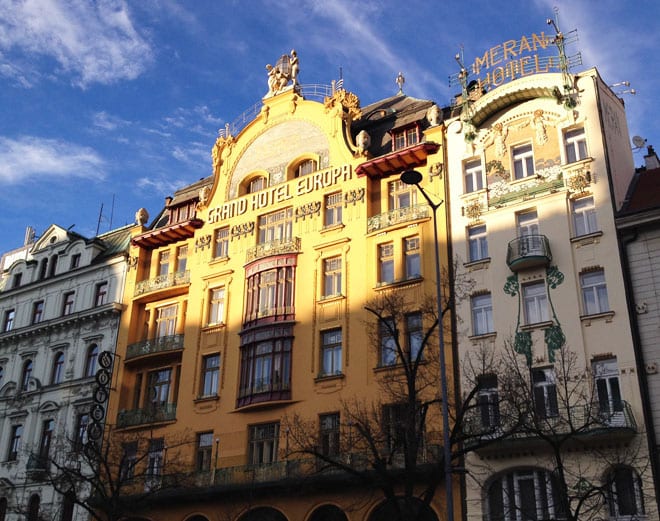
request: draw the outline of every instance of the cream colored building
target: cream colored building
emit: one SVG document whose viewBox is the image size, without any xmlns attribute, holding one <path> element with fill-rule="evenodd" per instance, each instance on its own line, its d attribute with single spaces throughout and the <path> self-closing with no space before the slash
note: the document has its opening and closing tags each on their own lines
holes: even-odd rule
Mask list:
<svg viewBox="0 0 660 521">
<path fill-rule="evenodd" d="M 560 481 L 569 487 L 573 513 L 583 491 L 599 489 L 600 504 L 594 513 L 582 511 L 581 519 L 657 519 L 644 430 L 641 396 L 613 212 L 621 206 L 634 170 L 623 101 L 610 90 L 594 68 L 568 77 L 575 81 L 565 90 L 566 76 L 560 73 L 534 74 L 519 78 L 482 93 L 473 89 L 459 116 L 447 121 L 447 165 L 452 243 L 459 267 L 476 281 L 473 290 L 457 304 L 457 336 L 464 390 L 479 384 L 474 414 L 484 442 L 495 439 L 492 443 L 479 447 L 465 458 L 466 520 L 563 519 Z M 504 401 L 507 391 L 500 387 L 512 377 L 484 363 L 481 375 L 467 364 L 493 352 L 500 361 L 506 352 L 517 356 L 529 394 L 530 411 L 522 422 L 535 428 L 498 442 L 497 437 L 517 420 Z M 552 452 L 556 447 L 567 478 L 562 481 L 557 477 L 557 459 Z M 561 446 L 555 441 L 569 431 L 568 420 L 577 434 Z M 571 360 L 570 370 L 562 372 L 562 348 Z"/>
</svg>

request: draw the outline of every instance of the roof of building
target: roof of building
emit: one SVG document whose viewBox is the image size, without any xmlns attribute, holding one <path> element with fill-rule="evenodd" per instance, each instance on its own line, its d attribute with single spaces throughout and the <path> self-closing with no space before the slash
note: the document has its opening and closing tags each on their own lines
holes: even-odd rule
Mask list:
<svg viewBox="0 0 660 521">
<path fill-rule="evenodd" d="M 646 166 L 641 168 L 636 171 L 631 181 L 625 201 L 619 213 L 620 216 L 637 213 L 648 210 L 660 208 L 660 168 L 658 159 L 653 147 L 649 147 L 647 156 L 645 156 Z"/>
</svg>

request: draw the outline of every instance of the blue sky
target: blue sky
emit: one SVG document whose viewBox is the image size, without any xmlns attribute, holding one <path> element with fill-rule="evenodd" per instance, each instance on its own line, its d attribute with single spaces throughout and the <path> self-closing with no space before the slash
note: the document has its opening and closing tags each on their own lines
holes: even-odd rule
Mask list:
<svg viewBox="0 0 660 521">
<path fill-rule="evenodd" d="M 87 236 L 100 232 L 132 222 L 137 208 L 145 206 L 153 217 L 161 208 L 166 195 L 211 173 L 211 150 L 219 129 L 259 101 L 267 91 L 265 65 L 296 48 L 300 59 L 302 84 L 329 84 L 343 70 L 345 87 L 358 95 L 363 105 L 397 93 L 396 73 L 404 72 L 404 93 L 447 105 L 458 89 L 448 86 L 448 76 L 458 71 L 454 56 L 462 48 L 467 64 L 490 47 L 525 35 L 552 30 L 545 22 L 558 7 L 559 25 L 564 33 L 577 28 L 580 41 L 569 47 L 569 54 L 581 51 L 583 65 L 574 71 L 596 66 L 608 84 L 629 80 L 637 95 L 622 94 L 628 113 L 630 135 L 640 135 L 660 149 L 659 95 L 660 91 L 660 2 L 653 0 L 631 2 L 608 0 L 459 1 L 339 0 L 0 0 L 0 253 L 22 245 L 26 225 L 32 225 L 39 235 L 53 222 Z M 635 165 L 642 165 L 644 150 L 634 152 Z"/>
</svg>

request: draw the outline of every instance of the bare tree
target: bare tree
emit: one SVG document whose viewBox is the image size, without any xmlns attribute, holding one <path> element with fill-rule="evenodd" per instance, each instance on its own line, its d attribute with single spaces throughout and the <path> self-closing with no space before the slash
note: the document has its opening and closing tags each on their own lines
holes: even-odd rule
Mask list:
<svg viewBox="0 0 660 521">
<path fill-rule="evenodd" d="M 551 353 L 552 365 L 535 367 L 513 338 L 499 352 L 484 349 L 473 352 L 463 365 L 463 378 L 475 384 L 478 391 L 474 405 L 466 409 L 466 421 L 462 422 L 466 449 L 484 453 L 484 449 L 505 450 L 526 455 L 527 461 L 533 460 L 536 467 L 547 469 L 548 473 L 542 477 L 549 497 L 542 507 L 544 517 L 571 521 L 604 519 L 607 509 L 611 515 L 627 515 L 626 519 L 636 519 L 643 514 L 643 490 L 641 477 L 648 472 L 648 459 L 643 450 L 643 436 L 639 433 L 629 406 L 621 398 L 617 382 L 597 382 L 578 355 L 562 341 Z M 490 519 L 509 519 L 528 518 L 530 505 L 503 479 L 490 480 L 493 490 L 485 490 L 486 481 L 495 473 L 487 458 L 473 461 L 472 476 L 489 497 Z"/>
</svg>

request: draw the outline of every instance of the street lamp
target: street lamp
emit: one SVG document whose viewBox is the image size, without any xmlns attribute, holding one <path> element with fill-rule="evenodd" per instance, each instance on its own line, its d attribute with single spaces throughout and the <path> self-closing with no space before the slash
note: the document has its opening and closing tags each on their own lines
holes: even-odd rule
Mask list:
<svg viewBox="0 0 660 521">
<path fill-rule="evenodd" d="M 436 292 L 438 319 L 439 349 L 439 356 L 441 379 L 442 418 L 443 424 L 443 452 L 446 495 L 447 521 L 454 521 L 453 502 L 453 493 L 449 421 L 448 398 L 444 337 L 442 321 L 442 299 L 441 270 L 438 235 L 437 210 L 445 201 L 434 202 L 420 184 L 423 178 L 420 172 L 413 170 L 408 170 L 401 175 L 400 180 L 407 185 L 415 185 L 419 190 L 433 211 L 434 246 L 435 252 Z"/>
</svg>

